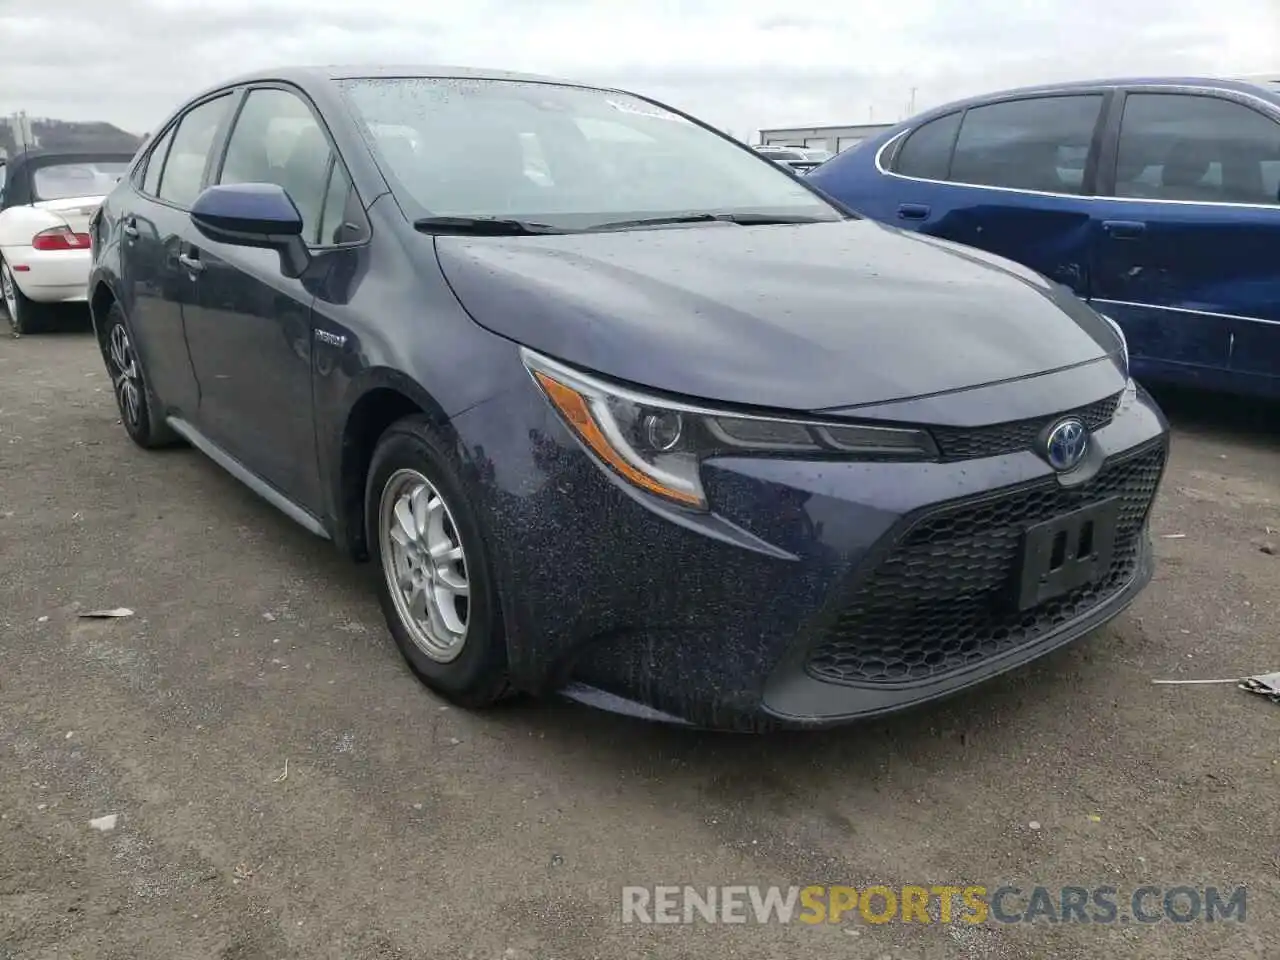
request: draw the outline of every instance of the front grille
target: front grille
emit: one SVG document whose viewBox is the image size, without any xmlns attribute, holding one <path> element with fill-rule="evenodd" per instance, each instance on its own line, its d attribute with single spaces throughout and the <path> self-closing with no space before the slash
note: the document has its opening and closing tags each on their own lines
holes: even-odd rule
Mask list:
<svg viewBox="0 0 1280 960">
<path fill-rule="evenodd" d="M 1122 394 L 1118 393 L 1087 406 L 1053 416 L 1009 422 L 977 428 L 935 427 L 931 428 L 943 460 L 949 462 L 1008 454 L 1032 448 L 1037 437 L 1044 428 L 1063 417 L 1074 416 L 1080 418 L 1090 432 L 1096 432 L 1111 422 Z"/>
<path fill-rule="evenodd" d="M 1136 574 L 1143 526 L 1163 469 L 1167 449 L 1162 443 L 1121 461 L 1106 465 L 1093 480 L 1075 489 L 1064 489 L 1053 479 L 987 499 L 955 504 L 924 516 L 910 527 L 876 568 L 856 587 L 840 615 L 811 652 L 807 669 L 820 680 L 853 684 L 898 684 L 933 679 L 1033 642 L 1057 626 L 1077 618 L 1122 589 Z M 1027 611 L 1018 612 L 1014 594 L 1023 529 L 1114 495 L 1121 501 L 1111 569 L 1100 579 Z"/>
</svg>

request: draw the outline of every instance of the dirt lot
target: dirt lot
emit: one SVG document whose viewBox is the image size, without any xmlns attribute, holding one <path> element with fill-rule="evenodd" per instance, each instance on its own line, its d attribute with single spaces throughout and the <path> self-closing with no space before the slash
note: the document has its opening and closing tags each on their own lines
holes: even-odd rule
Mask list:
<svg viewBox="0 0 1280 960">
<path fill-rule="evenodd" d="M 445 707 L 407 673 L 384 631 L 363 569 L 352 567 L 190 449 L 149 455 L 130 444 L 118 422 L 99 355 L 83 331 L 11 340 L 0 327 L 0 959 L 377 958 L 783 958 L 1260 957 L 1280 950 L 1280 706 L 1228 687 L 1155 687 L 1151 678 L 1216 677 L 1280 669 L 1280 558 L 1260 549 L 1280 540 L 1280 430 L 1275 408 L 1179 396 L 1163 398 L 1177 426 L 1175 453 L 1154 521 L 1160 565 L 1156 582 L 1116 625 L 1042 663 L 954 700 L 892 720 L 821 735 L 756 738 L 689 734 L 553 703 L 521 703 L 482 717 Z M 640 926 L 620 922 L 622 885 L 874 883 L 1115 886 L 1127 892 L 1143 884 L 1249 887 L 1245 923 L 869 925 L 853 913 L 845 924 Z M 124 605 L 137 612 L 125 620 L 82 620 L 77 613 Z M 91 829 L 89 819 L 117 814 L 113 831 Z"/>
</svg>

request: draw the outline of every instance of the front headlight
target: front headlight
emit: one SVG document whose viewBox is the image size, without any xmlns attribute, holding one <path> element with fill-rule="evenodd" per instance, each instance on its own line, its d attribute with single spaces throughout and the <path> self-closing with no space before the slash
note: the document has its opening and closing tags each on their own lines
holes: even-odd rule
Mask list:
<svg viewBox="0 0 1280 960">
<path fill-rule="evenodd" d="M 598 461 L 635 487 L 693 509 L 708 509 L 700 475 L 700 463 L 711 456 L 741 454 L 905 460 L 930 460 L 939 456 L 929 432 L 918 429 L 776 418 L 719 411 L 659 397 L 650 396 L 596 378 L 523 348 L 524 364 L 567 426 Z"/>
<path fill-rule="evenodd" d="M 1127 343 L 1127 339 L 1122 329 L 1117 322 L 1105 314 L 1098 313 L 1111 327 L 1120 341 L 1122 347 L 1123 367 L 1123 372 L 1126 378 L 1129 378 L 1130 362 L 1129 351 Z"/>
</svg>

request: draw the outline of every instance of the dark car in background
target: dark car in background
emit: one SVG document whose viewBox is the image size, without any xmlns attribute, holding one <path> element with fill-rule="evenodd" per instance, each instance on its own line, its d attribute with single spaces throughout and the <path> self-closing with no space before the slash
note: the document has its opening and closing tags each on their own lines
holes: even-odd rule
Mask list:
<svg viewBox="0 0 1280 960">
<path fill-rule="evenodd" d="M 955 691 L 1041 655 L 1116 616 L 1151 578 L 1147 516 L 1165 465 L 1168 424 L 1128 374 L 1123 336 L 1084 303 L 1018 265 L 935 239 L 897 232 L 842 210 L 744 145 L 672 109 L 629 93 L 512 74 L 362 67 L 265 72 L 214 88 L 183 105 L 156 133 L 94 220 L 91 315 L 129 436 L 144 448 L 186 439 L 304 527 L 377 566 L 381 607 L 401 652 L 424 682 L 459 703 L 480 708 L 512 690 L 558 693 L 647 716 L 716 727 L 819 726 L 909 706 Z"/>
<path fill-rule="evenodd" d="M 1128 338 L 1135 377 L 1280 397 L 1280 129 L 1280 84 L 1208 79 L 1164 78 L 1083 82 L 1013 90 L 939 106 L 839 155 L 810 176 L 823 191 L 877 220 L 1009 257 L 1070 288 L 1120 324 Z"/>
</svg>

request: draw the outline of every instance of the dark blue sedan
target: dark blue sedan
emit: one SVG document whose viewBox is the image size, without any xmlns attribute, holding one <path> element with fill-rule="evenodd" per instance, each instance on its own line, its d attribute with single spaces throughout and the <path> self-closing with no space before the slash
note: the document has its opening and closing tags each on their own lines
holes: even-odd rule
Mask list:
<svg viewBox="0 0 1280 960">
<path fill-rule="evenodd" d="M 1089 631 L 1120 612 L 1152 577 L 1147 517 L 1165 465 L 1168 425 L 1130 376 L 1123 335 L 1080 300 L 1019 265 L 950 243 L 889 229 L 834 205 L 751 149 L 666 106 L 625 92 L 515 75 L 452 69 L 263 72 L 213 89 L 185 104 L 162 125 L 93 221 L 93 320 L 128 435 L 145 449 L 187 440 L 295 520 L 358 560 L 372 559 L 388 627 L 409 664 L 427 684 L 458 703 L 480 708 L 513 691 L 560 694 L 645 716 L 734 729 L 831 724 L 927 701 L 1014 667 Z"/>
<path fill-rule="evenodd" d="M 1128 338 L 1135 376 L 1250 394 L 1280 396 L 1280 128 L 1280 83 L 1167 78 L 1086 82 L 1014 90 L 945 105 L 920 115 L 835 158 L 810 175 L 817 186 L 876 220 L 974 246 L 1018 261 L 1069 287 L 1120 324 Z"/>
</svg>

